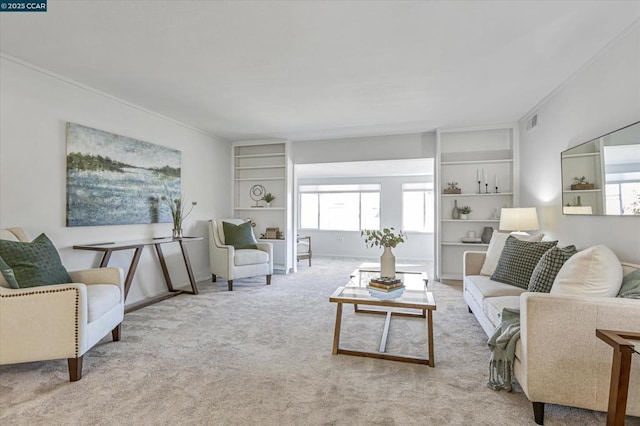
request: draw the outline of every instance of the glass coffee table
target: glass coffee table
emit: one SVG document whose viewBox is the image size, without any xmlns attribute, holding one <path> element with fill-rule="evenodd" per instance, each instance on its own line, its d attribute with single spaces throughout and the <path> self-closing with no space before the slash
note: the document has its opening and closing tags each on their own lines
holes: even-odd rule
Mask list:
<svg viewBox="0 0 640 426">
<path fill-rule="evenodd" d="M 427 290 L 428 277 L 424 272 L 396 272 L 396 277 L 402 280 L 404 287 L 388 292 L 377 290 L 369 286 L 370 280 L 379 276 L 379 271 L 358 269 L 352 273 L 350 281 L 344 286 L 339 287 L 330 298 L 330 302 L 337 303 L 336 319 L 334 332 L 333 353 L 382 359 L 423 364 L 434 367 L 434 351 L 432 311 L 436 310 L 436 304 L 432 293 Z M 372 352 L 341 348 L 339 344 L 342 318 L 342 304 L 353 304 L 356 312 L 385 315 L 386 319 L 382 335 L 379 351 Z M 386 347 L 390 323 L 392 316 L 403 317 L 418 317 L 427 319 L 428 357 L 393 354 L 386 353 Z M 362 309 L 358 306 L 371 306 L 375 309 Z"/>
</svg>

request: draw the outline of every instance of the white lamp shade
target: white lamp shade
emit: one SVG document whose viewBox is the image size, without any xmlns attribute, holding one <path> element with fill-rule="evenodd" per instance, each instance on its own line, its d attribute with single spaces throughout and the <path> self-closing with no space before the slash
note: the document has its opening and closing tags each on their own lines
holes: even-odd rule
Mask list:
<svg viewBox="0 0 640 426">
<path fill-rule="evenodd" d="M 536 209 L 535 207 L 530 207 L 528 208 L 502 208 L 499 229 L 506 231 L 533 231 L 539 229 L 539 224 Z"/>
</svg>

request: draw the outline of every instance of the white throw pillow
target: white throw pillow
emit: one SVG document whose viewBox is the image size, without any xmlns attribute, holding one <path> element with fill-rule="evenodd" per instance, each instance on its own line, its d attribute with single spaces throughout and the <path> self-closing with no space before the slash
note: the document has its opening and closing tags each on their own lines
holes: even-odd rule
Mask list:
<svg viewBox="0 0 640 426">
<path fill-rule="evenodd" d="M 540 242 L 544 236 L 544 234 L 533 235 L 533 236 L 525 234 L 513 234 L 501 232 L 494 230 L 486 253 L 485 261 L 481 270 L 480 275 L 492 276 L 496 268 L 507 238 L 511 235 L 523 241 L 531 241 Z"/>
<path fill-rule="evenodd" d="M 607 247 L 603 245 L 597 245 L 578 252 L 568 259 L 557 274 L 550 292 L 552 294 L 577 295 L 615 297 L 618 293 L 622 284 L 623 274 L 622 266 L 616 255 Z"/>
</svg>

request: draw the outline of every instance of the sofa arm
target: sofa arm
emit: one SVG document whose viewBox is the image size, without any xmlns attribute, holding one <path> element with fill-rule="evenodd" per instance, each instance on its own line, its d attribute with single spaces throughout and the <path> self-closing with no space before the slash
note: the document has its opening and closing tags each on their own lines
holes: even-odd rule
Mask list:
<svg viewBox="0 0 640 426">
<path fill-rule="evenodd" d="M 10 289 L 0 288 L 0 364 L 36 361 L 41 360 L 79 357 L 86 346 L 87 334 L 87 303 L 86 288 L 84 284 L 71 283 L 18 289 Z"/>
<path fill-rule="evenodd" d="M 521 338 L 520 367 L 516 369 L 516 376 L 530 401 L 552 403 L 603 411 L 607 411 L 609 384 L 611 372 L 612 349 L 596 337 L 596 328 L 627 331 L 640 331 L 640 301 L 631 299 L 559 295 L 525 292 L 520 297 L 521 321 Z M 640 413 L 640 385 L 628 390 L 628 414 Z M 634 357 L 631 382 L 640 384 L 640 357 Z"/>
<path fill-rule="evenodd" d="M 485 260 L 486 252 L 474 251 L 465 251 L 463 255 L 463 274 L 466 276 L 475 275 L 479 275 Z"/>
</svg>

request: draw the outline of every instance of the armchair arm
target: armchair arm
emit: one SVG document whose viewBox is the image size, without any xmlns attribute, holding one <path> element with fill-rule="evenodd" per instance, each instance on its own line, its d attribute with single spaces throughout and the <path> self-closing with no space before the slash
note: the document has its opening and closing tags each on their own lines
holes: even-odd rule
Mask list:
<svg viewBox="0 0 640 426">
<path fill-rule="evenodd" d="M 516 371 L 516 377 L 530 400 L 606 411 L 611 370 L 611 348 L 597 338 L 595 332 L 596 328 L 630 331 L 640 331 L 640 304 L 636 299 L 558 295 L 525 292 L 520 297 L 521 320 L 521 366 Z M 628 407 L 637 410 L 640 405 L 640 389 L 634 391 L 630 389 Z M 640 380 L 640 360 L 634 359 L 632 380 Z"/>
<path fill-rule="evenodd" d="M 486 252 L 472 251 L 465 251 L 463 255 L 463 272 L 465 276 L 474 275 L 479 275 L 485 260 Z"/>
<path fill-rule="evenodd" d="M 0 364 L 64 358 L 76 358 L 86 352 L 87 330 L 87 320 L 88 314 L 86 288 L 85 284 L 71 283 L 19 289 L 10 289 L 0 288 Z"/>
<path fill-rule="evenodd" d="M 269 242 L 258 242 L 256 245 L 258 250 L 260 250 L 268 253 L 269 257 L 269 275 L 273 273 L 273 244 Z"/>
<path fill-rule="evenodd" d="M 104 268 L 95 268 L 86 270 L 70 271 L 69 273 L 74 283 L 81 283 L 86 285 L 99 284 L 112 284 L 119 287 L 121 296 L 121 302 L 124 303 L 125 294 L 123 272 L 121 268 L 117 267 L 108 267 Z"/>
</svg>

